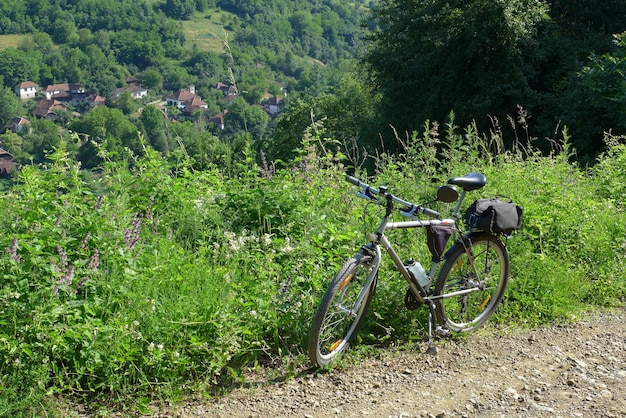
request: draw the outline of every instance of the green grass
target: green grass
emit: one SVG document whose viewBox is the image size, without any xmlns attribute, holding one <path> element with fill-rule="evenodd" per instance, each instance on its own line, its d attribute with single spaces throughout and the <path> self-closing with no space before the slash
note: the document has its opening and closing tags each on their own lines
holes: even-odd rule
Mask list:
<svg viewBox="0 0 626 418">
<path fill-rule="evenodd" d="M 304 148 L 301 162 L 267 177 L 253 164 L 241 165 L 232 178 L 216 169 L 194 173 L 183 160 L 174 164 L 150 150 L 131 165 L 107 162 L 96 185 L 60 147 L 51 157 L 48 171 L 24 166 L 13 186 L 0 196 L 4 209 L 0 214 L 5 233 L 0 238 L 2 281 L 0 296 L 0 416 L 40 416 L 54 409 L 56 395 L 99 411 L 115 405 L 140 413 L 151 400 L 177 400 L 193 392 L 210 393 L 240 379 L 242 369 L 268 362 L 291 364 L 305 358 L 306 338 L 315 308 L 329 281 L 345 259 L 354 254 L 362 243 L 363 201 L 352 194 L 355 188 L 342 180 L 346 169 L 334 156 L 318 157 L 318 150 Z M 379 160 L 379 172 L 368 180 L 374 185 L 387 184 L 392 192 L 414 202 L 427 202 L 438 184 L 450 176 L 479 170 L 487 175 L 488 185 L 468 199 L 497 195 L 509 196 L 526 209 L 522 228 L 507 242 L 511 257 L 511 280 L 506 296 L 493 321 L 526 326 L 567 321 L 582 311 L 623 304 L 626 299 L 625 275 L 626 219 L 622 197 L 623 185 L 615 180 L 623 170 L 626 148 L 615 144 L 593 169 L 583 170 L 569 163 L 567 151 L 548 156 L 517 151 L 495 155 L 485 151 L 491 145 L 477 135 L 459 135 L 452 129 L 442 135 L 439 153 L 421 146 L 428 136 L 414 136 L 403 155 Z M 358 341 L 370 345 L 414 343 L 426 334 L 426 312 L 401 309 L 406 285 L 393 274 L 389 261 L 383 264 L 378 289 Z M 390 235 L 404 258 L 428 259 L 424 238 L 407 230 Z"/>
<path fill-rule="evenodd" d="M 197 14 L 192 20 L 182 21 L 181 22 L 188 47 L 196 46 L 199 50 L 220 53 L 224 52 L 224 40 L 225 36 L 231 37 L 232 33 L 224 28 L 225 22 L 235 15 L 217 9 L 213 9 L 201 14 Z"/>
<path fill-rule="evenodd" d="M 22 44 L 26 40 L 29 38 L 29 35 L 15 35 L 0 35 L 0 49 L 5 49 L 9 47 L 13 47 L 16 48 Z"/>
</svg>

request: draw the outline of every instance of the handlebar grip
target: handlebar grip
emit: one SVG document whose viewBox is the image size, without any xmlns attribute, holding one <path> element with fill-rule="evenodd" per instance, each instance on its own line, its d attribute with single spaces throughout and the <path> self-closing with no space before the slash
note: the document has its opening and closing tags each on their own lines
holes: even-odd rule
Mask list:
<svg viewBox="0 0 626 418">
<path fill-rule="evenodd" d="M 361 182 L 356 178 L 352 176 L 348 175 L 346 175 L 346 181 L 359 187 Z"/>
<path fill-rule="evenodd" d="M 426 208 L 422 208 L 422 213 L 433 218 L 441 218 L 441 217 L 440 213 L 431 209 Z"/>
</svg>

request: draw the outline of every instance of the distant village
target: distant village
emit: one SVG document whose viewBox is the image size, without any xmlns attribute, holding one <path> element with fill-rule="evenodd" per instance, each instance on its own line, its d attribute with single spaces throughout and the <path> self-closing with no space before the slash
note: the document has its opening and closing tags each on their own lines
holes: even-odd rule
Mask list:
<svg viewBox="0 0 626 418">
<path fill-rule="evenodd" d="M 106 98 L 91 92 L 86 91 L 82 85 L 71 83 L 52 84 L 42 89 L 38 84 L 31 81 L 23 81 L 14 87 L 15 94 L 22 100 L 36 100 L 35 106 L 29 115 L 33 117 L 56 121 L 59 113 L 71 111 L 76 117 L 82 115 L 73 109 L 83 109 L 83 114 L 94 107 L 106 105 Z M 194 85 L 187 88 L 178 90 L 161 100 L 151 103 L 161 109 L 168 116 L 167 107 L 170 106 L 179 109 L 178 117 L 188 116 L 195 112 L 208 110 L 208 105 L 197 95 Z M 209 122 L 215 124 L 221 131 L 225 127 L 224 118 L 228 111 L 228 106 L 238 95 L 237 89 L 233 86 L 219 82 L 214 87 L 223 93 L 223 110 L 209 118 Z M 124 94 L 129 94 L 133 99 L 140 100 L 148 96 L 149 90 L 141 85 L 136 78 L 130 77 L 126 79 L 126 86 L 116 89 L 111 93 L 114 100 L 119 98 Z M 284 96 L 286 96 L 286 88 L 280 85 L 283 97 L 269 93 L 265 93 L 259 105 L 270 117 L 276 117 L 282 109 Z M 0 177 L 9 176 L 17 167 L 14 157 L 8 152 L 0 148 Z M 16 117 L 11 120 L 6 128 L 16 134 L 29 129 L 30 119 L 23 117 Z"/>
</svg>

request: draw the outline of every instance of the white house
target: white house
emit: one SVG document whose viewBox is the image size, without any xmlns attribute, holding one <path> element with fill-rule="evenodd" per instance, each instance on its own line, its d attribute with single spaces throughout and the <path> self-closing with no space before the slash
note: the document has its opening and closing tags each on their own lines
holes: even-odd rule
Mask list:
<svg viewBox="0 0 626 418">
<path fill-rule="evenodd" d="M 14 90 L 17 96 L 24 100 L 33 98 L 37 97 L 39 90 L 39 86 L 35 83 L 31 81 L 25 81 L 20 83 L 15 86 Z"/>
</svg>

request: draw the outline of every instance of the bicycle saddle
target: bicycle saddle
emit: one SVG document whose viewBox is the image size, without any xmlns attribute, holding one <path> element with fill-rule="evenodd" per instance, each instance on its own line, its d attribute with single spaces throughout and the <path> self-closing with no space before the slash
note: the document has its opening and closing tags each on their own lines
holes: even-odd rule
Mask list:
<svg viewBox="0 0 626 418">
<path fill-rule="evenodd" d="M 487 180 L 484 174 L 475 172 L 471 172 L 464 176 L 455 177 L 448 180 L 448 184 L 456 185 L 460 187 L 467 192 L 478 189 L 482 188 L 486 184 Z"/>
</svg>

